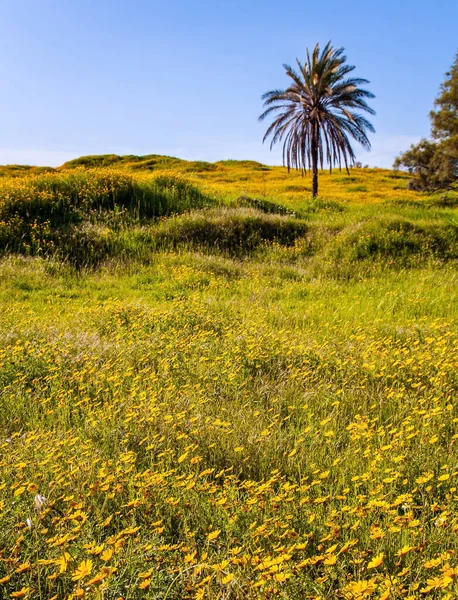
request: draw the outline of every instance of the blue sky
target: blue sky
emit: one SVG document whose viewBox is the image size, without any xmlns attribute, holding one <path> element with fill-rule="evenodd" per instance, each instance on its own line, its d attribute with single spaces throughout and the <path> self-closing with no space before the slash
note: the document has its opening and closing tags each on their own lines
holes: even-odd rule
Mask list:
<svg viewBox="0 0 458 600">
<path fill-rule="evenodd" d="M 429 110 L 458 48 L 458 1 L 388 0 L 381 2 L 325 2 L 254 0 L 122 0 L 0 0 L 0 64 L 2 80 L 0 99 L 0 163 L 44 164 L 58 165 L 75 156 L 100 153 L 137 154 L 157 153 L 202 160 L 253 159 L 272 164 L 281 164 L 280 147 L 271 152 L 261 141 L 266 125 L 256 122 L 262 110 L 261 96 L 265 91 L 288 85 L 282 65 L 304 57 L 306 48 L 331 40 L 336 47 L 345 46 L 348 62 L 356 66 L 355 74 L 370 80 L 369 89 L 377 95 L 372 104 L 377 112 L 371 153 L 357 148 L 358 159 L 373 166 L 390 166 L 396 154 L 429 133 Z"/>
</svg>

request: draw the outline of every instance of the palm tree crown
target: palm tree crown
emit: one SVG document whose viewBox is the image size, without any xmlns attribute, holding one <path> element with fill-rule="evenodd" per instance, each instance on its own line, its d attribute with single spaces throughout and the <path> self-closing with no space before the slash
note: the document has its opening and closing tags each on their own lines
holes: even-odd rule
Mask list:
<svg viewBox="0 0 458 600">
<path fill-rule="evenodd" d="M 283 142 L 283 162 L 289 169 L 293 167 L 306 173 L 307 167 L 313 171 L 313 197 L 318 193 L 318 163 L 322 170 L 324 162 L 328 163 L 331 170 L 333 165 L 344 166 L 348 170 L 349 164 L 355 163 L 355 155 L 350 143 L 350 138 L 354 138 L 366 149 L 370 150 L 370 143 L 366 131 L 374 132 L 373 126 L 360 112 L 365 112 L 372 115 L 376 112 L 366 104 L 366 99 L 375 97 L 372 93 L 358 86 L 370 83 L 365 79 L 348 76 L 356 67 L 345 64 L 344 48 L 334 49 L 329 41 L 321 52 L 318 43 L 310 56 L 308 49 L 304 65 L 297 59 L 298 72 L 288 65 L 283 65 L 292 82 L 286 90 L 275 90 L 265 93 L 262 97 L 266 110 L 258 119 L 262 121 L 274 111 L 280 111 L 265 133 L 263 141 L 272 136 L 270 148 L 277 142 Z"/>
</svg>

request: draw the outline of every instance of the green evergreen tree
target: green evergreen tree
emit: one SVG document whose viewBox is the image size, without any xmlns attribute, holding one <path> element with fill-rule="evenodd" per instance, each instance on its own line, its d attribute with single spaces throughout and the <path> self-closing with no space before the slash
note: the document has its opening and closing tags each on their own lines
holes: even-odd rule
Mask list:
<svg viewBox="0 0 458 600">
<path fill-rule="evenodd" d="M 432 136 L 436 139 L 443 140 L 458 135 L 458 51 L 454 62 L 450 70 L 446 74 L 446 79 L 440 88 L 440 92 L 434 103 L 436 110 L 431 111 L 430 115 L 432 127 Z"/>
<path fill-rule="evenodd" d="M 429 188 L 444 188 L 449 187 L 458 181 L 458 52 L 453 64 L 440 88 L 440 92 L 434 103 L 435 109 L 430 112 L 432 141 L 422 139 L 419 144 L 411 146 L 409 150 L 397 157 L 394 163 L 394 168 L 404 168 L 417 176 L 411 184 L 414 189 Z"/>
</svg>

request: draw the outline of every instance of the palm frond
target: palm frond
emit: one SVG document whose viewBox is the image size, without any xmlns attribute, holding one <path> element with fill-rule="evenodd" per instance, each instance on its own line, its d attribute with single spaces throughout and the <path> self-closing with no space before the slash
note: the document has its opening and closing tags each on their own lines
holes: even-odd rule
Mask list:
<svg viewBox="0 0 458 600">
<path fill-rule="evenodd" d="M 326 162 L 330 169 L 334 166 L 349 168 L 355 161 L 355 154 L 351 145 L 351 139 L 355 140 L 367 150 L 371 147 L 367 133 L 375 131 L 373 126 L 362 113 L 374 115 L 375 111 L 365 101 L 374 98 L 374 94 L 361 87 L 369 83 L 367 79 L 350 76 L 356 67 L 347 64 L 343 48 L 334 49 L 330 41 L 321 50 L 318 43 L 311 52 L 307 49 L 304 64 L 296 58 L 297 70 L 286 64 L 282 65 L 290 81 L 289 87 L 283 90 L 278 89 L 267 92 L 262 96 L 266 110 L 259 117 L 260 122 L 275 112 L 275 117 L 265 133 L 263 141 L 271 138 L 270 148 L 277 143 L 283 143 L 283 162 L 286 167 L 300 169 L 304 173 L 309 169 L 316 171 L 319 163 L 321 169 Z"/>
</svg>

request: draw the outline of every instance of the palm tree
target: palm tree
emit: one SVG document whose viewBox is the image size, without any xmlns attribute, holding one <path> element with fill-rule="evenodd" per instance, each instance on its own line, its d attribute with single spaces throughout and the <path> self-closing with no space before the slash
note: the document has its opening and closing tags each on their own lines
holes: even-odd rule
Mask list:
<svg viewBox="0 0 458 600">
<path fill-rule="evenodd" d="M 266 131 L 263 142 L 272 135 L 270 149 L 276 142 L 283 142 L 283 164 L 290 168 L 302 169 L 303 175 L 309 167 L 313 175 L 312 194 L 315 199 L 318 193 L 318 163 L 323 170 L 323 162 L 328 162 L 331 172 L 333 164 L 341 168 L 343 163 L 346 169 L 355 162 L 355 155 L 350 143 L 350 138 L 355 138 L 365 149 L 370 150 L 370 143 L 366 131 L 375 132 L 372 125 L 360 112 L 366 112 L 374 116 L 375 111 L 367 105 L 365 99 L 375 97 L 372 93 L 358 86 L 370 83 L 365 79 L 348 77 L 355 67 L 345 64 L 344 48 L 334 49 L 329 41 L 321 52 L 317 43 L 311 56 L 308 50 L 304 65 L 297 58 L 298 72 L 287 65 L 283 65 L 287 74 L 292 81 L 287 89 L 269 91 L 262 96 L 266 110 L 259 118 L 260 122 L 274 111 L 281 111 Z"/>
</svg>

